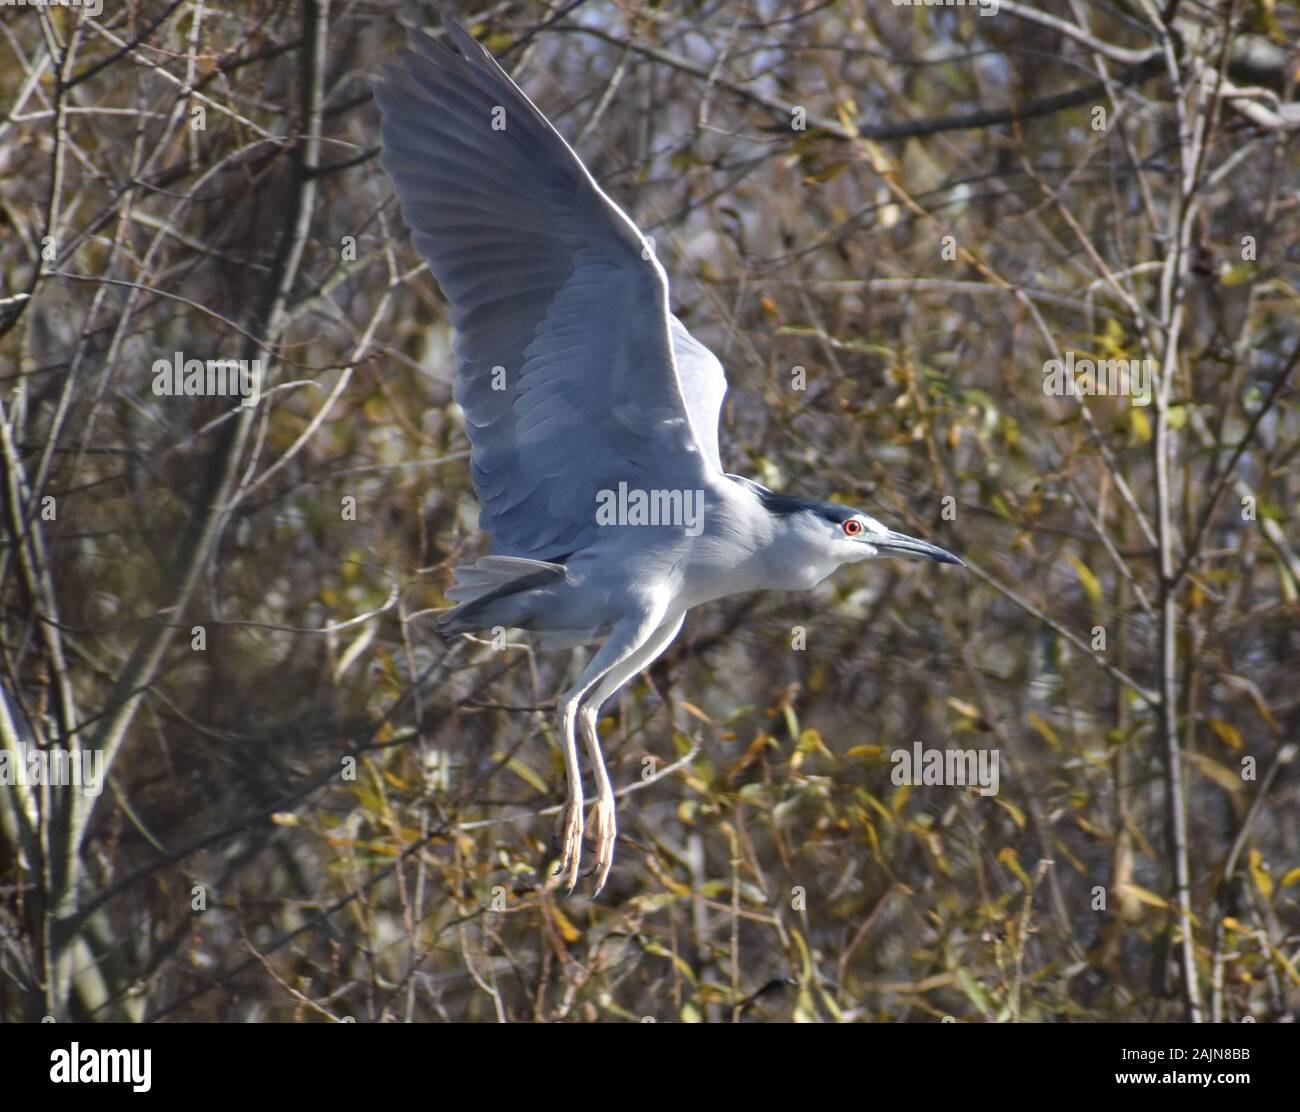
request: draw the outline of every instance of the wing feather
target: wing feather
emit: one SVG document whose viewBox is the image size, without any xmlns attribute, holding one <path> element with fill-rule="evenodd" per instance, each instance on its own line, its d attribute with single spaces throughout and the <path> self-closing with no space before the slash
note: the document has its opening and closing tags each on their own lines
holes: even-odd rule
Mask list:
<svg viewBox="0 0 1300 1112">
<path fill-rule="evenodd" d="M 382 115 L 383 164 L 392 177 L 414 241 L 451 304 L 458 364 L 455 395 L 464 410 L 483 528 L 493 533 L 493 552 L 547 561 L 594 540 L 597 493 L 619 485 L 668 488 L 699 485 L 720 470 L 716 422 L 726 382 L 719 362 L 668 311 L 666 276 L 635 224 L 598 187 L 577 156 L 493 59 L 463 29 L 449 21 L 447 33 L 456 51 L 421 33 L 385 68 L 375 90 Z"/>
</svg>

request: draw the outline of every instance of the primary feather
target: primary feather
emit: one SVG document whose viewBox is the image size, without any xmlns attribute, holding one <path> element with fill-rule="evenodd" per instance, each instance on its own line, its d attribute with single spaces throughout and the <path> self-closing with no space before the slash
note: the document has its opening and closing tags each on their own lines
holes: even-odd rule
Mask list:
<svg viewBox="0 0 1300 1112">
<path fill-rule="evenodd" d="M 646 488 L 696 488 L 721 471 L 716 426 L 726 383 L 720 362 L 669 313 L 667 279 L 646 238 L 593 180 L 575 153 L 491 57 L 460 27 L 448 24 L 451 48 L 420 32 L 384 71 L 375 91 L 382 112 L 383 164 L 391 175 L 413 239 L 451 303 L 458 368 L 454 395 L 466 413 L 474 481 L 481 505 L 480 527 L 492 534 L 492 552 L 543 560 L 558 559 L 594 541 L 597 493 L 623 482 Z"/>
</svg>

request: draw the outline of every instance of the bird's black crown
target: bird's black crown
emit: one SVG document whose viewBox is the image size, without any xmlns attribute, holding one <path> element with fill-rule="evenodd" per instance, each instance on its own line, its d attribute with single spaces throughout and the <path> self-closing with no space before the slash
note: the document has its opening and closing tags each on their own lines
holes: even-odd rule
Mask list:
<svg viewBox="0 0 1300 1112">
<path fill-rule="evenodd" d="M 811 512 L 834 524 L 841 524 L 859 513 L 851 507 L 826 501 L 806 499 L 774 492 L 751 480 L 750 485 L 755 491 L 765 509 L 774 515 L 785 516 L 804 511 Z"/>
</svg>

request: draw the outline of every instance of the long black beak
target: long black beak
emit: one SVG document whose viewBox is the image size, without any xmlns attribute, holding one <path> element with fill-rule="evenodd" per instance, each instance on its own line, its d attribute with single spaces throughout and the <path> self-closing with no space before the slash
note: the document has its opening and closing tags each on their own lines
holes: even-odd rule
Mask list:
<svg viewBox="0 0 1300 1112">
<path fill-rule="evenodd" d="M 890 530 L 882 535 L 869 536 L 864 538 L 884 555 L 912 556 L 923 557 L 937 562 L 962 566 L 966 566 L 961 559 L 941 548 L 928 542 Z"/>
</svg>

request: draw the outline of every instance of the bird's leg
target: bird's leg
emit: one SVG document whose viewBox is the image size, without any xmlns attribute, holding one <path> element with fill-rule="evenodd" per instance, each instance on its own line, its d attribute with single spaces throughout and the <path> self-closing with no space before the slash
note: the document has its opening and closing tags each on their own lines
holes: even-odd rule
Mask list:
<svg viewBox="0 0 1300 1112">
<path fill-rule="evenodd" d="M 561 814 L 559 830 L 562 841 L 562 857 L 559 872 L 567 879 L 567 891 L 571 893 L 578 877 L 583 826 L 582 814 L 583 794 L 576 748 L 575 723 L 582 697 L 613 669 L 635 654 L 655 632 L 662 618 L 662 610 L 652 614 L 643 613 L 616 623 L 609 636 L 573 686 L 561 697 L 559 718 L 566 771 L 566 799 Z M 598 790 L 609 806 L 609 855 L 612 860 L 613 818 L 613 798 L 597 745 L 594 760 Z"/>
<path fill-rule="evenodd" d="M 596 779 L 596 798 L 588 818 L 588 827 L 593 839 L 596 858 L 591 870 L 596 876 L 594 895 L 598 895 L 605 883 L 613 860 L 613 849 L 617 831 L 615 798 L 603 758 L 596 726 L 600 706 L 588 703 L 579 712 L 579 721 L 588 755 Z"/>
<path fill-rule="evenodd" d="M 560 873 L 567 876 L 567 891 L 571 893 L 578 875 L 583 824 L 582 812 L 583 792 L 574 731 L 574 717 L 578 708 L 578 698 L 571 691 L 560 706 L 560 725 L 566 776 L 566 795 L 557 830 L 562 849 Z"/>
<path fill-rule="evenodd" d="M 597 726 L 601 707 L 627 682 L 656 659 L 675 638 L 684 620 L 684 614 L 666 622 L 653 632 L 643 645 L 608 671 L 593 694 L 584 704 L 579 713 L 579 722 L 590 762 L 595 773 L 597 796 L 588 821 L 594 839 L 596 859 L 591 871 L 596 876 L 594 895 L 598 895 L 605 885 L 612 863 L 617 830 L 615 799 L 603 758 Z"/>
</svg>

